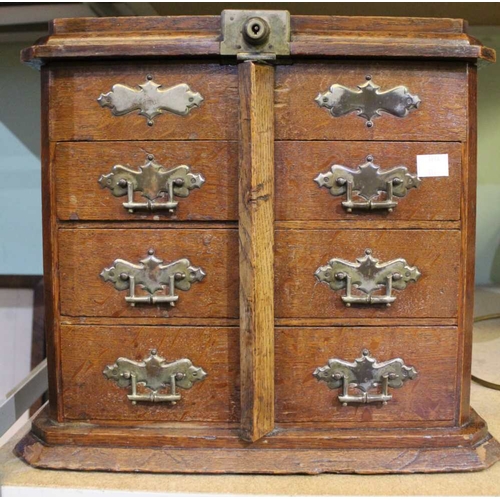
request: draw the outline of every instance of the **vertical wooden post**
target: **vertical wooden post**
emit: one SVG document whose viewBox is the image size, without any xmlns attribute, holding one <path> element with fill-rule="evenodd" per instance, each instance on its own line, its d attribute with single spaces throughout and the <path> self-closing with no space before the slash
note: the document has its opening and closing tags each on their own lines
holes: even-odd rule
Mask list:
<svg viewBox="0 0 500 500">
<path fill-rule="evenodd" d="M 240 285 L 240 325 L 241 421 L 242 438 L 251 442 L 256 441 L 274 429 L 274 105 L 274 67 L 248 61 L 240 64 L 239 70 L 240 121 L 239 217 Z"/>
</svg>

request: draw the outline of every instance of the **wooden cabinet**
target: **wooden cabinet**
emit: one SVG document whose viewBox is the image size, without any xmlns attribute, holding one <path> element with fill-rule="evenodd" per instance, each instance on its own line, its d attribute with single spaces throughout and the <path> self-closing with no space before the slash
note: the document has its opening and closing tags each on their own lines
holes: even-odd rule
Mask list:
<svg viewBox="0 0 500 500">
<path fill-rule="evenodd" d="M 476 60 L 494 61 L 494 53 L 466 35 L 463 21 L 450 19 L 291 17 L 284 11 L 225 11 L 221 17 L 99 19 L 55 20 L 49 37 L 23 52 L 23 61 L 41 66 L 43 87 L 43 178 L 45 273 L 50 384 L 50 403 L 34 420 L 32 430 L 19 444 L 16 451 L 34 466 L 56 469 L 220 473 L 421 472 L 480 470 L 499 459 L 500 446 L 469 404 L 473 291 L 476 148 Z"/>
</svg>

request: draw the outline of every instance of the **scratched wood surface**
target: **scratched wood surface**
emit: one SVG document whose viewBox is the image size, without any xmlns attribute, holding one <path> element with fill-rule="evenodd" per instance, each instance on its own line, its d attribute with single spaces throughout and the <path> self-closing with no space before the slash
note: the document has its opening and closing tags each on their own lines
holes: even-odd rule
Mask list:
<svg viewBox="0 0 500 500">
<path fill-rule="evenodd" d="M 312 64 L 298 63 L 291 65 L 281 65 L 276 68 L 275 113 L 276 138 L 280 140 L 303 140 L 424 141 L 451 141 L 464 140 L 466 136 L 467 71 L 465 63 L 439 62 L 385 62 L 373 61 L 335 61 Z M 334 118 L 326 108 L 320 108 L 315 99 L 319 93 L 327 92 L 333 84 L 339 84 L 356 91 L 358 86 L 365 84 L 367 76 L 371 76 L 373 84 L 380 86 L 380 91 L 384 92 L 398 86 L 405 86 L 410 94 L 419 96 L 421 102 L 418 109 L 411 110 L 406 117 L 398 118 L 386 113 L 373 119 L 374 127 L 368 128 L 365 120 L 354 113 Z"/>
<path fill-rule="evenodd" d="M 132 63 L 122 61 L 109 63 L 97 62 L 82 64 L 68 63 L 52 66 L 53 80 L 50 96 L 50 141 L 83 140 L 88 141 L 133 140 L 185 140 L 208 139 L 226 140 L 237 139 L 238 123 L 238 105 L 237 70 L 235 66 L 215 64 L 177 63 L 162 64 L 151 62 Z M 167 112 L 154 118 L 154 126 L 148 126 L 147 119 L 136 111 L 120 116 L 114 116 L 109 107 L 102 108 L 97 101 L 101 94 L 110 92 L 114 84 L 122 84 L 138 90 L 138 86 L 147 82 L 146 76 L 150 74 L 155 82 L 164 89 L 183 83 L 188 84 L 193 92 L 201 93 L 204 100 L 198 108 L 192 108 L 186 117 Z"/>
<path fill-rule="evenodd" d="M 215 328 L 199 327 L 179 328 L 124 326 L 61 326 L 61 368 L 63 388 L 64 417 L 71 420 L 94 420 L 177 421 L 181 422 L 209 421 L 236 421 L 239 417 L 238 371 L 239 367 L 238 328 Z M 186 358 L 190 359 L 195 366 L 203 368 L 208 375 L 204 380 L 196 383 L 189 389 L 177 389 L 182 398 L 174 405 L 167 403 L 138 403 L 134 405 L 126 398 L 131 388 L 121 388 L 102 374 L 103 370 L 121 357 L 140 362 L 150 354 L 151 349 L 157 349 L 158 355 L 164 357 L 168 362 Z M 138 386 L 138 392 L 147 394 L 148 390 Z M 168 388 L 159 392 L 168 392 Z"/>
<path fill-rule="evenodd" d="M 180 220 L 237 220 L 238 146 L 236 142 L 195 142 L 191 141 L 175 142 L 158 142 L 154 141 L 140 142 L 131 141 L 108 143 L 104 146 L 98 143 L 57 143 L 54 160 L 56 189 L 58 202 L 57 209 L 58 218 L 62 220 L 128 220 L 132 221 L 153 220 L 175 221 Z M 148 155 L 154 155 L 154 161 L 168 170 L 180 165 L 188 165 L 192 172 L 203 175 L 205 182 L 200 188 L 191 190 L 186 198 L 174 197 L 178 204 L 172 215 L 165 210 L 146 211 L 140 209 L 131 214 L 123 206 L 128 196 L 115 197 L 110 190 L 101 188 L 98 181 L 101 175 L 108 174 L 115 165 L 123 165 L 135 171 L 146 164 Z M 134 196 L 137 202 L 148 201 L 137 191 Z M 154 201 L 164 203 L 167 197 L 163 196 Z"/>
<path fill-rule="evenodd" d="M 356 230 L 335 231 L 331 230 L 278 230 L 275 236 L 276 247 L 275 264 L 275 298 L 276 318 L 378 318 L 382 324 L 384 318 L 449 318 L 457 316 L 460 260 L 460 231 L 388 230 L 384 231 Z M 353 305 L 347 308 L 340 298 L 346 290 L 333 291 L 326 283 L 319 283 L 313 274 L 321 266 L 326 266 L 333 257 L 355 263 L 357 258 L 363 257 L 365 249 L 371 249 L 373 257 L 382 263 L 403 257 L 410 266 L 417 266 L 422 275 L 416 283 L 410 282 L 405 290 L 392 292 L 397 298 L 390 308 L 383 305 Z"/>
<path fill-rule="evenodd" d="M 44 469 L 49 468 L 72 470 L 138 472 L 237 474 L 288 474 L 292 473 L 317 475 L 323 473 L 355 473 L 362 474 L 478 471 L 488 468 L 500 459 L 500 445 L 493 439 L 479 443 L 476 447 L 460 446 L 445 448 L 408 448 L 403 452 L 401 448 L 352 450 L 338 449 L 317 451 L 309 449 L 276 451 L 262 450 L 232 450 L 228 449 L 206 450 L 191 450 L 166 448 L 131 448 L 107 446 L 85 447 L 71 445 L 61 446 L 46 446 L 32 435 L 28 435 L 16 446 L 16 453 L 34 466 Z"/>
<path fill-rule="evenodd" d="M 69 316 L 107 317 L 115 319 L 121 317 L 162 317 L 168 325 L 168 318 L 198 318 L 203 325 L 203 318 L 238 318 L 238 247 L 237 230 L 221 230 L 201 229 L 194 231 L 184 229 L 152 230 L 132 230 L 115 228 L 102 230 L 60 230 L 58 234 L 60 261 L 59 268 L 61 303 L 61 314 Z M 166 263 L 187 257 L 193 266 L 200 267 L 207 273 L 203 281 L 193 283 L 189 291 L 178 291 L 179 299 L 175 307 L 164 304 L 143 304 L 133 307 L 124 301 L 128 291 L 117 291 L 111 282 L 105 282 L 100 276 L 102 269 L 111 267 L 116 258 L 137 264 L 146 257 L 149 248 L 155 250 L 155 255 Z M 145 294 L 136 286 L 137 294 Z"/>
<path fill-rule="evenodd" d="M 274 211 L 274 113 L 273 104 L 274 68 L 270 66 L 248 62 L 239 66 L 239 79 L 241 104 L 240 113 L 239 227 L 240 257 L 240 321 L 242 418 L 241 422 L 243 438 L 251 442 L 256 441 L 274 429 Z"/>
<path fill-rule="evenodd" d="M 276 220 L 321 221 L 317 228 L 323 228 L 322 224 L 326 220 L 349 220 L 355 222 L 368 220 L 385 221 L 389 224 L 393 221 L 436 221 L 460 219 L 461 186 L 461 162 L 462 148 L 460 143 L 358 142 L 330 142 L 302 141 L 292 142 L 285 141 L 276 143 Z M 434 155 L 447 153 L 449 162 L 449 176 L 422 178 L 419 188 L 410 188 L 404 198 L 393 197 L 398 204 L 391 214 L 386 210 L 358 210 L 348 213 L 341 203 L 346 200 L 346 194 L 333 197 L 327 187 L 321 187 L 313 180 L 320 174 L 330 172 L 333 165 L 340 165 L 355 171 L 366 162 L 367 156 L 372 155 L 374 164 L 384 171 L 400 166 L 405 166 L 410 174 L 417 175 L 417 155 Z M 386 194 L 382 194 L 375 200 L 383 200 Z"/>
<path fill-rule="evenodd" d="M 403 328 L 399 327 L 374 327 L 312 328 L 303 327 L 299 328 L 278 328 L 276 332 L 276 363 L 279 368 L 276 374 L 276 422 L 327 422 L 341 427 L 344 422 L 357 423 L 361 426 L 369 422 L 375 422 L 382 426 L 389 424 L 397 426 L 399 421 L 418 421 L 423 428 L 431 421 L 442 421 L 443 425 L 451 425 L 455 417 L 457 396 L 456 389 L 456 359 L 458 347 L 458 332 L 456 328 L 436 327 Z M 406 366 L 413 366 L 418 372 L 416 380 L 407 380 L 401 389 L 388 389 L 394 398 L 385 405 L 381 403 L 359 404 L 349 404 L 345 408 L 338 400 L 339 390 L 330 390 L 324 382 L 320 382 L 312 375 L 315 369 L 327 365 L 329 359 L 335 358 L 350 362 L 360 357 L 366 347 L 379 363 L 396 358 L 402 358 Z M 355 389 L 351 389 L 351 394 L 360 394 Z M 374 389 L 369 393 L 378 393 L 381 389 Z"/>
</svg>

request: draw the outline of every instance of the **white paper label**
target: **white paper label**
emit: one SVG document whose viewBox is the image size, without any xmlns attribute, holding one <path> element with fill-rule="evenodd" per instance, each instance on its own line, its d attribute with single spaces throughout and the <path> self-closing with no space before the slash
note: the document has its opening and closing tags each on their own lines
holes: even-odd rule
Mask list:
<svg viewBox="0 0 500 500">
<path fill-rule="evenodd" d="M 449 176 L 449 171 L 448 154 L 436 154 L 434 155 L 417 155 L 417 175 L 419 178 L 426 177 L 438 177 Z"/>
</svg>

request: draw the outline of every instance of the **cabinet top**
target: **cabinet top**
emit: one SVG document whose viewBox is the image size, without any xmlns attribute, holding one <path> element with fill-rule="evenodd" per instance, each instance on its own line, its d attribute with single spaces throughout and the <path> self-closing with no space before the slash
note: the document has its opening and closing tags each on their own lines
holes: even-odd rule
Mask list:
<svg viewBox="0 0 500 500">
<path fill-rule="evenodd" d="M 298 58 L 320 57 L 325 58 L 346 57 L 465 60 L 474 62 L 479 59 L 489 62 L 495 62 L 495 50 L 486 47 L 466 33 L 468 23 L 460 19 L 436 18 L 318 16 L 291 16 L 285 11 L 224 11 L 221 16 L 181 16 L 56 19 L 50 23 L 48 36 L 41 39 L 32 46 L 22 51 L 21 61 L 38 67 L 48 61 L 79 59 L 145 58 L 218 57 L 230 60 L 245 59 L 238 54 L 230 54 L 227 49 L 229 39 L 235 48 L 243 49 L 246 55 L 264 52 L 269 56 L 262 59 Z M 245 28 L 245 19 L 259 19 L 265 22 L 258 28 L 265 28 L 268 20 L 271 35 L 285 38 L 287 54 L 271 54 L 273 47 L 268 36 L 262 45 L 243 34 L 243 48 L 236 38 Z M 285 20 L 286 26 L 273 24 L 273 19 Z M 235 30 L 231 23 L 244 23 Z"/>
</svg>

